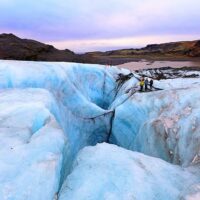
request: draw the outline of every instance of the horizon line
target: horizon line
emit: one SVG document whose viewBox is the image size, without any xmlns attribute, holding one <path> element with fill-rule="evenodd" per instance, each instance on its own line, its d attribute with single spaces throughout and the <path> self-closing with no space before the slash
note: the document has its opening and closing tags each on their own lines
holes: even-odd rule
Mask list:
<svg viewBox="0 0 200 200">
<path fill-rule="evenodd" d="M 172 43 L 181 42 L 189 42 L 196 41 L 200 40 L 200 36 L 198 35 L 159 35 L 149 36 L 127 37 L 114 38 L 98 39 L 72 39 L 57 41 L 41 41 L 43 40 L 28 37 L 20 36 L 20 34 L 12 33 L 7 33 L 5 32 L 0 34 L 11 34 L 21 39 L 25 39 L 32 40 L 49 45 L 53 46 L 59 50 L 65 50 L 67 49 L 73 51 L 74 53 L 81 54 L 93 52 L 102 52 L 113 51 L 129 49 L 140 49 L 145 47 L 149 45 L 160 44 Z"/>
</svg>

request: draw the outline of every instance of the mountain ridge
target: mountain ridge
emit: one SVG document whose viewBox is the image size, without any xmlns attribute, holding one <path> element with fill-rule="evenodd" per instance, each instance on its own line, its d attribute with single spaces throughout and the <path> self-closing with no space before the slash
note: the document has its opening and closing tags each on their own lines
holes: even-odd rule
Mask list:
<svg viewBox="0 0 200 200">
<path fill-rule="evenodd" d="M 104 52 L 100 51 L 89 52 L 82 54 L 77 54 L 72 51 L 68 49 L 62 50 L 56 49 L 54 46 L 40 42 L 30 39 L 21 39 L 13 34 L 2 33 L 4 34 L 0 34 L 0 59 L 15 60 L 45 61 L 58 61 L 73 62 L 86 63 L 109 64 L 121 64 L 126 62 L 135 61 L 143 59 L 152 60 L 187 60 L 200 59 L 200 40 L 188 41 L 173 42 L 157 44 L 150 44 L 145 47 L 141 48 L 134 48 L 114 50 Z"/>
</svg>

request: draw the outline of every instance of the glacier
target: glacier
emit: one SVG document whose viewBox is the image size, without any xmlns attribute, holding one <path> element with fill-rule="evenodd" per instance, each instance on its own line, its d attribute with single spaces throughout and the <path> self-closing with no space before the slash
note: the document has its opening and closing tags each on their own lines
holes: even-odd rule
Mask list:
<svg viewBox="0 0 200 200">
<path fill-rule="evenodd" d="M 6 200 L 81 199 L 91 200 L 102 199 L 135 199 L 139 200 L 154 199 L 158 200 L 177 199 L 195 200 L 200 199 L 200 184 L 199 163 L 200 159 L 199 110 L 199 97 L 200 78 L 178 78 L 154 81 L 154 87 L 160 89 L 150 92 L 138 92 L 138 80 L 142 74 L 135 72 L 131 73 L 129 70 L 97 65 L 57 62 L 42 62 L 10 61 L 0 60 L 0 66 L 0 167 L 0 199 Z M 129 77 L 127 80 L 119 80 L 120 74 Z"/>
<path fill-rule="evenodd" d="M 66 142 L 66 138 L 62 130 L 56 121 L 54 116 L 51 112 L 51 107 L 57 107 L 52 96 L 48 91 L 41 89 L 15 89 L 11 90 L 7 89 L 0 92 L 0 161 L 0 199 L 4 200 L 11 199 L 21 200 L 24 199 L 52 199 L 59 187 L 61 166 L 62 166 L 63 157 L 62 153 Z"/>
<path fill-rule="evenodd" d="M 110 140 L 113 143 L 128 149 L 145 153 L 152 156 L 161 158 L 169 162 L 176 164 L 187 166 L 199 158 L 200 154 L 199 141 L 200 137 L 199 114 L 200 95 L 198 91 L 200 86 L 198 80 L 197 83 L 188 88 L 187 83 L 185 88 L 173 88 L 160 91 L 144 93 L 142 95 L 138 93 L 130 97 L 128 101 L 125 102 L 116 109 L 113 124 L 112 134 Z M 177 80 L 171 80 L 172 84 L 176 85 Z M 115 101 L 120 101 L 120 97 Z"/>
<path fill-rule="evenodd" d="M 190 193 L 189 190 L 197 186 L 200 177 L 198 173 L 194 174 L 191 170 L 183 170 L 180 166 L 172 165 L 160 159 L 147 156 L 137 152 L 133 152 L 110 144 L 102 143 L 104 144 L 99 144 L 94 147 L 85 147 L 79 154 L 74 163 L 74 170 L 68 177 L 61 191 L 60 200 L 70 199 L 71 200 L 83 200 L 87 199 L 94 200 L 104 199 L 113 200 L 130 200 L 137 199 L 141 200 L 152 199 L 173 200 L 182 199 Z"/>
</svg>

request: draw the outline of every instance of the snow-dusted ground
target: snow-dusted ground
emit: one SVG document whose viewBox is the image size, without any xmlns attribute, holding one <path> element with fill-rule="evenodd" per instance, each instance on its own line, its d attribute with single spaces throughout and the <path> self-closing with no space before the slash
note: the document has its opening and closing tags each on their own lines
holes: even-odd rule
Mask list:
<svg viewBox="0 0 200 200">
<path fill-rule="evenodd" d="M 200 77 L 187 79 L 179 78 L 168 80 L 155 81 L 155 86 L 164 90 L 145 93 L 137 93 L 138 83 L 137 74 L 129 80 L 120 84 L 116 81 L 119 73 L 129 74 L 129 70 L 103 67 L 96 65 L 86 65 L 73 63 L 0 61 L 0 200 L 27 200 L 78 199 L 91 200 L 114 199 L 125 200 L 129 199 L 144 200 L 182 199 L 193 200 L 200 199 L 200 181 L 199 168 L 200 144 L 199 123 L 200 117 L 199 102 L 200 96 L 198 92 L 200 85 Z M 95 144 L 109 141 L 122 147 L 109 144 Z M 132 151 L 138 151 L 148 155 L 145 155 Z"/>
</svg>

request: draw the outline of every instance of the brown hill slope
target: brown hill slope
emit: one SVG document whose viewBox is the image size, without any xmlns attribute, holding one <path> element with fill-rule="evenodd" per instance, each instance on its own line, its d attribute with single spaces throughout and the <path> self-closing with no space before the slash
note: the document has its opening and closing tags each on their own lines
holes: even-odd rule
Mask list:
<svg viewBox="0 0 200 200">
<path fill-rule="evenodd" d="M 18 37 L 12 34 L 0 34 L 0 59 L 29 60 L 51 61 L 74 61 L 76 58 L 76 56 L 72 51 L 68 50 L 59 50 L 50 45 L 48 45 L 32 40 L 25 39 L 21 39 Z"/>
<path fill-rule="evenodd" d="M 187 60 L 200 59 L 200 40 L 195 41 L 175 42 L 170 43 L 156 44 L 147 45 L 146 47 L 139 49 L 126 49 L 118 50 L 103 52 L 90 52 L 86 54 L 98 60 L 107 60 L 108 64 L 110 62 L 114 63 L 118 62 L 118 63 L 122 62 L 138 60 L 142 59 L 153 60 Z"/>
<path fill-rule="evenodd" d="M 33 40 L 26 39 L 22 39 L 12 34 L 0 34 L 0 59 L 21 60 L 44 61 L 63 61 L 85 63 L 113 64 L 121 64 L 127 62 L 144 59 L 153 60 L 183 60 L 200 59 L 200 40 L 196 41 L 182 42 L 177 42 L 160 44 L 156 44 L 148 45 L 144 48 L 138 49 L 125 49 L 112 51 L 102 52 L 91 52 L 80 55 L 76 54 L 68 49 L 64 50 L 59 50 L 50 45 L 44 44 L 40 42 Z"/>
</svg>

